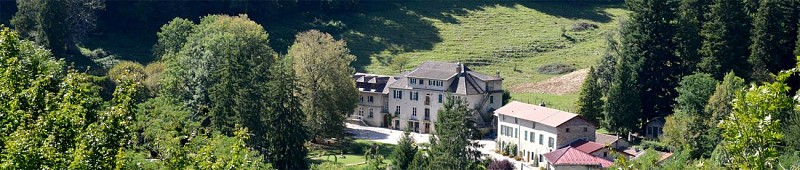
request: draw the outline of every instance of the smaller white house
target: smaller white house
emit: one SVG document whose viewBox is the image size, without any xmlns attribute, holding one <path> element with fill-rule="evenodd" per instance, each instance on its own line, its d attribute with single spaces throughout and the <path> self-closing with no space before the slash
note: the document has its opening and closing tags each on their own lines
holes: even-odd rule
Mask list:
<svg viewBox="0 0 800 170">
<path fill-rule="evenodd" d="M 516 146 L 516 154 L 521 157 L 524 162 L 530 163 L 536 166 L 541 166 L 547 163 L 543 155 L 566 146 L 578 140 L 595 141 L 595 135 L 596 125 L 576 114 L 550 108 L 514 101 L 494 111 L 498 121 L 497 125 L 498 133 L 497 142 L 500 149 L 504 149 L 510 146 Z"/>
</svg>

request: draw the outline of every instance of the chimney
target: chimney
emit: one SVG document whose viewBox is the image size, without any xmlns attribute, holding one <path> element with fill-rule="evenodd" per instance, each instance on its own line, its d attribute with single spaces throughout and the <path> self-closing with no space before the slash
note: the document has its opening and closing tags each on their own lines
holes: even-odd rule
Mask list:
<svg viewBox="0 0 800 170">
<path fill-rule="evenodd" d="M 500 71 L 498 70 L 496 70 L 496 77 L 498 78 L 502 77 L 500 75 Z"/>
<path fill-rule="evenodd" d="M 456 72 L 459 74 L 463 72 L 462 69 L 462 65 L 459 61 L 457 64 L 456 62 Z"/>
</svg>

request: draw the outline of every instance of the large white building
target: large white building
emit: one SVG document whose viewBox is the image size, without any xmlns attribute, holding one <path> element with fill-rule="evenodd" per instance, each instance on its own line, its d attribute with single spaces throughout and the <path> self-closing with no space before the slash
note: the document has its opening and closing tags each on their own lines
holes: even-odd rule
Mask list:
<svg viewBox="0 0 800 170">
<path fill-rule="evenodd" d="M 384 76 L 359 73 L 355 74 L 354 78 L 360 91 L 360 101 L 354 115 L 359 115 L 366 124 L 373 126 L 380 126 L 403 130 L 408 129 L 414 132 L 423 133 L 431 133 L 435 130 L 434 123 L 437 119 L 437 114 L 446 99 L 446 93 L 466 99 L 469 106 L 474 112 L 474 118 L 479 126 L 490 126 L 493 119 L 492 112 L 502 106 L 502 79 L 498 74 L 491 76 L 472 71 L 466 66 L 459 63 L 425 62 L 413 70 L 396 76 Z"/>
</svg>

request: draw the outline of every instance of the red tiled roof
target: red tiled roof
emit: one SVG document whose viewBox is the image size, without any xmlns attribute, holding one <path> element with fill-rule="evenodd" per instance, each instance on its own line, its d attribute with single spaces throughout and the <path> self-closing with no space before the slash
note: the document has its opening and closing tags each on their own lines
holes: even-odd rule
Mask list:
<svg viewBox="0 0 800 170">
<path fill-rule="evenodd" d="M 544 155 L 548 162 L 554 165 L 593 165 L 600 166 L 606 168 L 614 164 L 611 161 L 596 157 L 587 153 L 581 151 L 573 147 L 569 146 L 544 154 Z"/>
<path fill-rule="evenodd" d="M 496 110 L 495 113 L 500 114 L 506 115 L 547 125 L 547 126 L 556 127 L 578 116 L 577 114 L 567 112 L 550 108 L 534 105 L 529 104 L 516 101 L 513 101 Z"/>
<path fill-rule="evenodd" d="M 595 142 L 583 140 L 578 140 L 574 142 L 569 145 L 573 147 L 575 147 L 574 148 L 586 153 L 592 153 L 605 147 L 605 145 Z"/>
</svg>

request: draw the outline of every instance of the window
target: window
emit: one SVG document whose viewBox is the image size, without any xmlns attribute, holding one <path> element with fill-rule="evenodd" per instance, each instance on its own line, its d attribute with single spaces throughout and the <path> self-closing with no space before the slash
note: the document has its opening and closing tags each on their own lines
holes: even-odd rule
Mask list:
<svg viewBox="0 0 800 170">
<path fill-rule="evenodd" d="M 543 136 L 541 133 L 539 136 L 539 143 L 540 145 L 544 145 L 543 142 L 544 137 Z"/>
<path fill-rule="evenodd" d="M 443 101 L 443 96 L 444 95 L 440 94 L 438 96 L 438 103 L 442 103 Z"/>
<path fill-rule="evenodd" d="M 364 96 L 361 96 L 360 94 L 359 98 L 359 102 L 364 102 Z"/>
<path fill-rule="evenodd" d="M 363 108 L 359 108 L 358 114 L 359 116 L 363 116 Z"/>
<path fill-rule="evenodd" d="M 608 152 L 604 152 L 603 155 L 603 157 L 607 157 L 608 155 L 607 156 Z"/>
<path fill-rule="evenodd" d="M 515 117 L 514 120 L 516 121 L 514 121 L 517 125 L 518 123 L 518 118 Z"/>
<path fill-rule="evenodd" d="M 374 101 L 374 96 L 368 96 L 368 102 L 373 103 Z"/>
<path fill-rule="evenodd" d="M 566 128 L 566 132 L 570 132 L 570 128 Z"/>
<path fill-rule="evenodd" d="M 528 134 L 527 129 L 524 133 L 524 140 L 528 140 Z"/>
<path fill-rule="evenodd" d="M 516 128 L 514 128 L 514 137 L 517 138 L 518 136 L 518 129 Z"/>
<path fill-rule="evenodd" d="M 548 143 L 548 147 L 551 147 L 551 149 L 554 145 L 554 138 L 553 137 L 549 137 Z"/>
<path fill-rule="evenodd" d="M 416 84 L 416 79 L 412 78 L 410 78 L 411 84 Z"/>
<path fill-rule="evenodd" d="M 490 103 L 494 103 L 494 96 L 489 96 Z"/>
<path fill-rule="evenodd" d="M 400 106 L 396 106 L 395 115 L 396 113 L 396 115 L 400 113 Z"/>
<path fill-rule="evenodd" d="M 424 84 L 424 79 L 420 79 L 419 82 L 420 85 Z"/>
<path fill-rule="evenodd" d="M 424 104 L 426 105 L 430 105 L 430 96 L 425 96 Z"/>
<path fill-rule="evenodd" d="M 588 131 L 588 128 L 587 127 L 583 127 L 583 131 L 586 132 Z"/>
<path fill-rule="evenodd" d="M 416 115 L 417 111 L 417 109 L 418 108 L 414 107 L 412 109 L 412 116 L 416 116 L 417 114 Z"/>
<path fill-rule="evenodd" d="M 500 128 L 500 133 L 501 135 L 505 135 L 505 126 L 501 125 Z"/>
<path fill-rule="evenodd" d="M 535 133 L 534 132 L 530 132 L 530 138 L 529 142 L 534 143 L 535 142 L 534 137 L 535 137 Z"/>
<path fill-rule="evenodd" d="M 368 117 L 371 118 L 373 117 L 373 109 L 371 108 L 370 107 Z"/>
<path fill-rule="evenodd" d="M 425 108 L 424 112 L 425 120 L 429 120 L 430 118 L 430 110 L 429 108 Z"/>
<path fill-rule="evenodd" d="M 396 90 L 394 90 L 393 95 L 394 98 L 397 99 L 402 99 L 402 91 Z"/>
<path fill-rule="evenodd" d="M 539 162 L 543 162 L 543 155 L 541 154 L 539 154 Z"/>
</svg>

